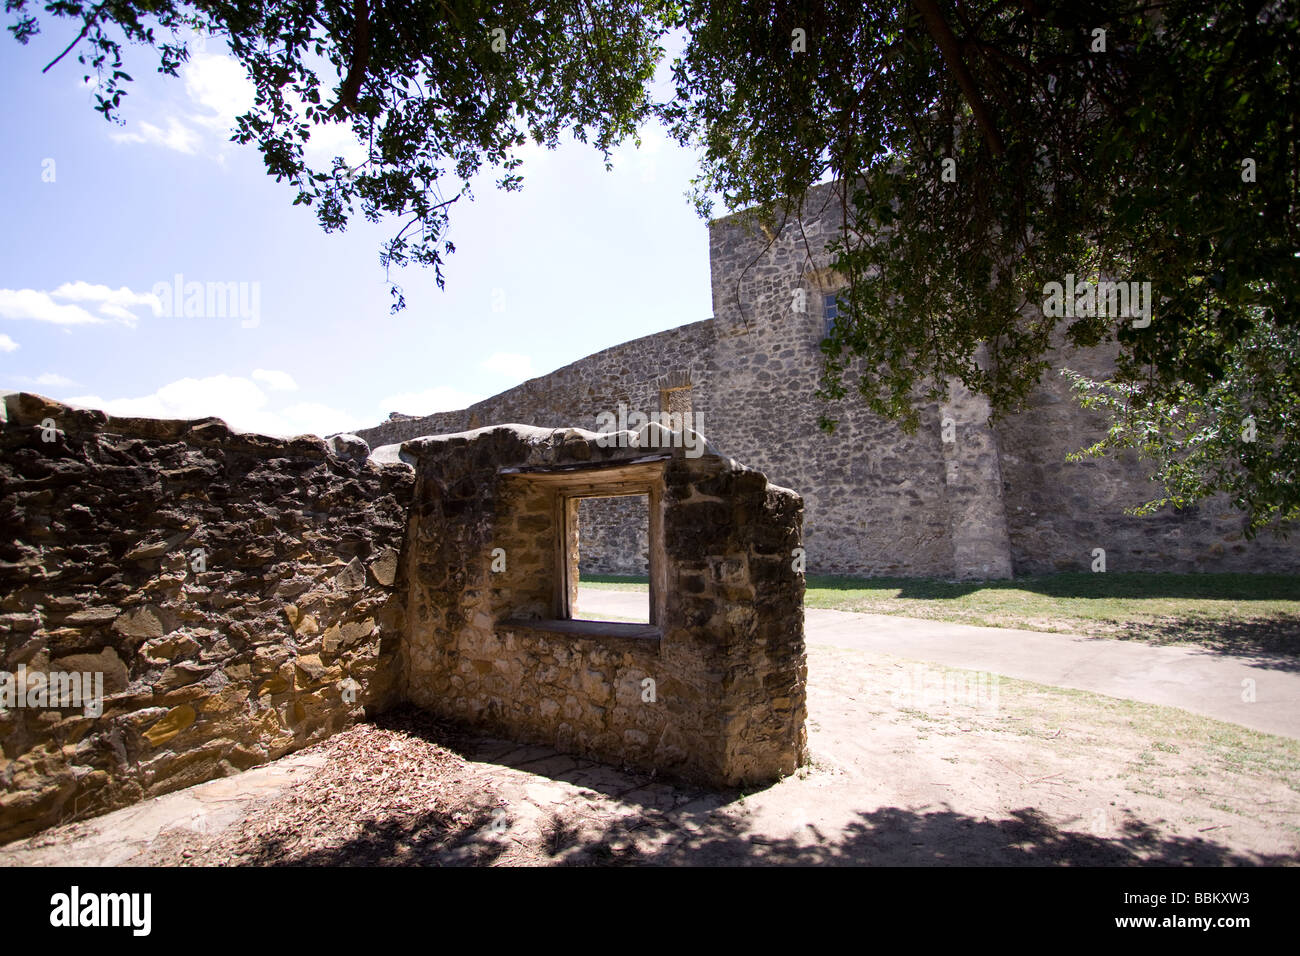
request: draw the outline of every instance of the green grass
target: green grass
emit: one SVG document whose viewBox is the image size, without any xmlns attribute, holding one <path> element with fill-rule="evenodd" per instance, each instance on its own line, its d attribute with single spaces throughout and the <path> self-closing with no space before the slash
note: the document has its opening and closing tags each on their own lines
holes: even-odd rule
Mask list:
<svg viewBox="0 0 1300 956">
<path fill-rule="evenodd" d="M 842 610 L 891 614 L 983 625 L 1078 633 L 1100 637 L 1141 640 L 1152 644 L 1193 643 L 1229 652 L 1300 654 L 1300 576 L 1276 574 L 1213 574 L 1081 573 L 1060 574 L 985 582 L 955 582 L 932 579 L 867 579 L 809 575 L 805 606 Z"/>
<path fill-rule="evenodd" d="M 648 590 L 648 576 L 633 576 L 599 575 L 591 575 L 582 575 L 579 582 L 581 587 L 605 590 L 629 591 Z"/>
<path fill-rule="evenodd" d="M 956 582 L 937 579 L 872 578 L 808 575 L 805 601 L 807 607 L 916 617 L 980 625 L 1075 633 L 1158 644 L 1191 643 L 1230 653 L 1277 653 L 1300 655 L 1300 575 L 1268 574 L 1186 574 L 1077 572 L 985 582 Z M 581 581 L 583 587 L 633 591 L 647 587 L 646 579 L 595 574 Z"/>
</svg>

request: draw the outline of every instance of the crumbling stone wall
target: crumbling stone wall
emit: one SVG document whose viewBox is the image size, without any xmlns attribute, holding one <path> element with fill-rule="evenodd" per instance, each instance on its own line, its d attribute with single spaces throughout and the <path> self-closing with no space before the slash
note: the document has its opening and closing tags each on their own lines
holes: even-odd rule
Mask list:
<svg viewBox="0 0 1300 956">
<path fill-rule="evenodd" d="M 278 439 L 232 432 L 220 420 L 174 421 L 117 418 L 14 392 L 0 405 L 0 672 L 101 674 L 103 697 L 98 703 L 18 699 L 0 713 L 0 842 L 244 769 L 323 739 L 373 711 L 404 701 L 511 736 L 715 784 L 763 783 L 793 770 L 806 759 L 802 579 L 789 564 L 800 535 L 801 499 L 711 451 L 699 458 L 635 447 L 600 448 L 593 432 L 502 426 L 375 450 L 356 437 Z M 600 467 L 634 467 L 650 500 L 649 532 L 654 553 L 655 624 L 639 626 L 553 620 L 577 598 L 579 499 L 518 471 Z"/>
<path fill-rule="evenodd" d="M 0 672 L 102 672 L 103 714 L 89 717 L 84 709 L 11 707 L 0 715 L 0 841 L 248 768 L 322 739 L 394 700 L 403 606 L 399 565 L 413 478 L 409 465 L 371 463 L 365 443 L 356 440 L 278 439 L 232 432 L 216 418 L 185 422 L 114 418 L 23 393 L 4 396 L 0 442 Z"/>
<path fill-rule="evenodd" d="M 791 553 L 800 543 L 801 500 L 795 493 L 769 485 L 764 476 L 711 453 L 692 459 L 678 452 L 646 463 L 644 448 L 600 448 L 591 432 L 506 426 L 406 442 L 400 453 L 415 464 L 417 476 L 408 571 L 411 588 L 404 658 L 405 696 L 438 714 L 573 752 L 715 784 L 758 783 L 790 773 L 806 759 L 802 576 L 792 569 Z M 621 480 L 645 481 L 651 489 L 652 625 L 593 625 L 563 619 L 563 521 L 572 520 L 575 482 L 587 491 Z"/>
</svg>

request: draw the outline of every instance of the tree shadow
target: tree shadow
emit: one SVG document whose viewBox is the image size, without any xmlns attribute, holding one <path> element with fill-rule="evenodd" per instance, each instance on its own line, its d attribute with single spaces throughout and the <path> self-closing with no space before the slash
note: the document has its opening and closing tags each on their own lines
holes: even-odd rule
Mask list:
<svg viewBox="0 0 1300 956">
<path fill-rule="evenodd" d="M 839 833 L 825 833 L 810 825 L 801 834 L 774 838 L 704 814 L 690 821 L 681 840 L 650 851 L 635 849 L 646 841 L 620 825 L 592 841 L 588 859 L 572 858 L 573 865 L 635 864 L 644 865 L 724 865 L 1017 866 L 1211 866 L 1296 864 L 1298 857 L 1282 854 L 1259 855 L 1232 849 L 1202 838 L 1163 835 L 1134 817 L 1125 819 L 1111 836 L 1058 828 L 1032 806 L 1012 811 L 1009 820 L 978 819 L 949 809 L 925 812 L 898 806 L 860 813 Z"/>
<path fill-rule="evenodd" d="M 604 813 L 592 817 L 564 804 L 553 812 L 528 850 L 528 862 L 566 866 L 752 866 L 756 865 L 983 866 L 1189 866 L 1296 865 L 1300 857 L 1293 854 L 1258 854 L 1217 843 L 1210 837 L 1169 835 L 1122 809 L 1106 821 L 1106 833 L 1092 833 L 1083 818 L 1055 825 L 1036 807 L 1020 807 L 1003 820 L 978 817 L 943 808 L 888 807 L 854 813 L 843 829 L 828 832 L 811 823 L 774 833 L 769 809 L 765 831 L 757 828 L 744 803 L 762 791 L 708 788 L 665 780 L 560 752 L 552 748 L 482 736 L 405 708 L 376 717 L 375 723 L 424 737 L 469 759 L 527 771 L 542 778 L 595 790 L 609 800 Z M 511 844 L 513 812 L 486 791 L 477 805 L 414 813 L 398 811 L 363 821 L 353 835 L 340 843 L 298 851 L 296 833 L 274 833 L 239 860 L 242 866 L 495 866 Z"/>
</svg>

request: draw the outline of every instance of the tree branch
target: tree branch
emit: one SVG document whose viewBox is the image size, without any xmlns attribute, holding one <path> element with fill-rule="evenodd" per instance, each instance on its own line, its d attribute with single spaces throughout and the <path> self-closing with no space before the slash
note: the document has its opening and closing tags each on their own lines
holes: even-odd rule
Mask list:
<svg viewBox="0 0 1300 956">
<path fill-rule="evenodd" d="M 354 29 L 351 59 L 347 75 L 341 87 L 339 100 L 330 110 L 331 114 L 342 115 L 345 108 L 355 111 L 357 106 L 357 100 L 368 66 L 371 54 L 371 27 L 367 0 L 354 0 L 353 8 L 354 20 Z"/>
<path fill-rule="evenodd" d="M 936 0 L 913 0 L 913 4 L 922 16 L 949 69 L 972 109 L 973 114 L 993 155 L 1001 156 L 1004 151 L 1002 140 L 974 81 L 961 56 L 959 44 L 938 6 Z"/>
</svg>

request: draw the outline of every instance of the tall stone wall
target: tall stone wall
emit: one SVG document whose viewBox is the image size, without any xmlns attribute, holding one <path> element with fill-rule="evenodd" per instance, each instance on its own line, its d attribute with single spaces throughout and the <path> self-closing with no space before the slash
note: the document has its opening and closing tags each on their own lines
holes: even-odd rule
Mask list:
<svg viewBox="0 0 1300 956">
<path fill-rule="evenodd" d="M 921 408 L 921 426 L 912 436 L 851 399 L 828 406 L 813 398 L 821 372 L 825 296 L 842 288 L 824 248 L 842 222 L 834 183 L 811 190 L 800 220 L 770 233 L 744 212 L 709 224 L 714 318 L 607 349 L 462 411 L 419 418 L 399 418 L 360 433 L 374 442 L 401 440 L 499 422 L 585 425 L 620 402 L 648 411 L 660 407 L 659 388 L 685 375 L 692 411 L 703 414 L 699 429 L 712 443 L 804 495 L 808 570 L 819 573 L 982 578 L 1089 568 L 1094 547 L 1106 548 L 1109 569 L 1152 571 L 1300 571 L 1300 540 L 1287 541 L 1267 533 L 1247 542 L 1242 517 L 1220 498 L 1180 513 L 1172 508 L 1142 519 L 1124 512 L 1156 495 L 1145 470 L 1134 458 L 1067 463 L 1066 456 L 1104 435 L 1102 418 L 1080 408 L 1056 370 L 1048 374 L 1023 410 L 990 423 L 988 404 L 952 381 L 944 402 Z M 630 573 L 626 527 L 609 508 L 582 533 L 590 573 Z M 1114 344 L 1084 351 L 1059 349 L 1055 366 L 1102 374 L 1113 366 Z M 815 426 L 822 411 L 840 423 L 832 436 Z"/>
<path fill-rule="evenodd" d="M 1220 495 L 1185 510 L 1167 506 L 1150 516 L 1135 517 L 1124 512 L 1160 495 L 1160 486 L 1149 479 L 1150 471 L 1135 456 L 1066 462 L 1067 455 L 1103 437 L 1106 426 L 1103 414 L 1080 409 L 1060 369 L 1068 368 L 1095 378 L 1104 378 L 1114 370 L 1116 347 L 1113 343 L 1086 350 L 1056 349 L 1052 369 L 1031 395 L 1028 407 L 997 424 L 1006 511 L 1015 573 L 1028 574 L 1089 570 L 1096 547 L 1105 550 L 1107 571 L 1234 572 L 1300 572 L 1300 538 L 1288 541 L 1267 532 L 1247 541 L 1243 514 Z"/>
<path fill-rule="evenodd" d="M 820 376 L 825 323 L 824 296 L 841 288 L 829 269 L 825 246 L 837 229 L 833 192 L 823 187 L 809 197 L 801 230 L 793 222 L 777 234 L 769 234 L 744 214 L 713 222 L 709 228 L 714 320 L 718 327 L 708 405 L 712 415 L 705 430 L 710 440 L 763 471 L 779 484 L 801 489 L 806 507 L 805 540 L 810 571 L 868 575 L 949 576 L 955 572 L 945 464 L 940 442 L 938 406 L 926 407 L 921 429 L 911 436 L 850 400 L 825 407 L 812 397 Z M 824 411 L 840 422 L 833 435 L 818 430 L 817 417 Z"/>
<path fill-rule="evenodd" d="M 370 463 L 364 443 L 306 437 L 287 441 L 231 432 L 217 419 L 184 422 L 113 418 L 22 393 L 5 395 L 0 447 L 0 670 L 12 685 L 22 673 L 32 693 L 0 709 L 0 842 L 250 767 L 322 739 L 393 700 L 403 606 L 397 574 L 414 477 L 409 466 Z M 49 674 L 102 674 L 102 713 L 83 706 L 53 707 L 35 692 Z"/>
<path fill-rule="evenodd" d="M 636 339 L 596 353 L 464 409 L 419 417 L 398 415 L 377 426 L 356 432 L 374 448 L 423 436 L 455 433 L 494 424 L 515 423 L 545 428 L 574 427 L 597 429 L 597 416 L 604 411 L 616 412 L 620 403 L 647 413 L 659 409 L 659 379 L 674 370 L 686 375 L 698 389 L 708 383 L 713 339 L 713 322 L 705 320 Z"/>
<path fill-rule="evenodd" d="M 646 577 L 649 555 L 647 502 L 643 496 L 583 499 L 579 504 L 578 513 L 579 545 L 579 564 L 582 575 L 618 575 L 632 577 Z"/>
</svg>

